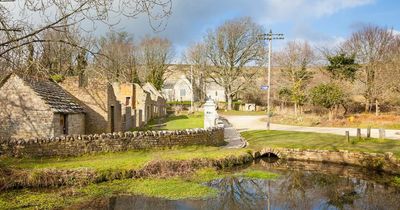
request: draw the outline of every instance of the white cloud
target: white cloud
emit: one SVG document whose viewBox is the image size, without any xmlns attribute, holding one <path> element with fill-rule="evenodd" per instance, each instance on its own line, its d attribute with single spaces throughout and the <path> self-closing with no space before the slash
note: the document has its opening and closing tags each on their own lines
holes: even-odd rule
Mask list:
<svg viewBox="0 0 400 210">
<path fill-rule="evenodd" d="M 312 0 L 264 0 L 264 6 L 267 10 L 265 18 L 275 18 L 288 19 L 297 18 L 301 19 L 310 18 L 317 18 L 332 15 L 343 10 L 357 7 L 374 3 L 376 0 L 316 0 L 318 1 Z"/>
<path fill-rule="evenodd" d="M 393 35 L 398 36 L 400 36 L 400 31 L 393 29 L 392 31 Z"/>
</svg>

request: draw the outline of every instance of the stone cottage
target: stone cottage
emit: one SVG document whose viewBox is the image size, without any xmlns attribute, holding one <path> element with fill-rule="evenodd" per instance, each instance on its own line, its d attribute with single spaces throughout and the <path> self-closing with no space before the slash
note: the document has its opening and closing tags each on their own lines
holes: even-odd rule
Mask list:
<svg viewBox="0 0 400 210">
<path fill-rule="evenodd" d="M 201 97 L 197 94 L 193 93 L 190 80 L 181 72 L 176 72 L 179 75 L 171 76 L 171 78 L 167 78 L 163 87 L 162 92 L 163 96 L 169 101 L 191 101 L 192 97 L 196 102 Z M 217 102 L 224 102 L 226 101 L 224 88 L 219 85 L 210 79 L 209 79 L 204 82 L 204 87 L 202 87 L 202 91 L 204 91 L 205 96 L 212 99 Z"/>
<path fill-rule="evenodd" d="M 79 87 L 79 78 L 75 76 L 71 76 L 65 78 L 59 85 L 66 91 L 73 96 L 76 100 L 84 109 L 86 113 L 86 118 L 85 123 L 86 127 L 85 130 L 87 134 L 99 134 L 103 133 L 110 132 L 108 127 L 107 100 L 107 83 L 104 79 L 94 78 L 90 78 L 87 83 L 84 87 Z"/>
<path fill-rule="evenodd" d="M 147 83 L 143 85 L 143 90 L 148 91 L 146 92 L 150 93 L 151 100 L 150 117 L 153 118 L 157 118 L 162 117 L 166 115 L 166 101 L 162 94 L 150 83 Z"/>
<path fill-rule="evenodd" d="M 181 75 L 177 80 L 166 80 L 166 82 L 163 87 L 162 92 L 165 98 L 169 101 L 190 101 L 192 98 L 193 93 L 191 83 L 186 77 L 185 75 Z"/>
<path fill-rule="evenodd" d="M 112 83 L 108 88 L 107 104 L 108 110 L 108 127 L 111 132 L 122 131 L 128 131 L 134 128 L 141 127 L 148 123 L 152 119 L 158 117 L 162 117 L 166 115 L 166 101 L 158 91 L 149 82 L 142 87 L 138 84 L 128 83 Z"/>
<path fill-rule="evenodd" d="M 28 79 L 22 78 L 15 74 L 11 74 L 6 77 L 0 83 L 0 137 L 5 138 L 41 138 L 77 134 L 85 134 L 85 112 L 83 107 L 79 105 L 75 99 L 57 84 L 49 80 Z"/>
</svg>

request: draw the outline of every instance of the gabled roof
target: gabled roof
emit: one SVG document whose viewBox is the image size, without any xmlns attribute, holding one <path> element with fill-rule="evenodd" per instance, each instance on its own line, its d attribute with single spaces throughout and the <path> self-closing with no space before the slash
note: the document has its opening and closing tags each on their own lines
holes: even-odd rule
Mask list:
<svg viewBox="0 0 400 210">
<path fill-rule="evenodd" d="M 143 89 L 151 94 L 151 98 L 154 100 L 157 100 L 157 97 L 163 98 L 162 94 L 150 83 L 148 81 L 144 86 L 143 84 Z"/>
<path fill-rule="evenodd" d="M 164 83 L 163 88 L 164 89 L 173 89 L 173 88 L 175 84 L 173 83 Z"/>
<path fill-rule="evenodd" d="M 51 108 L 53 112 L 58 113 L 83 113 L 85 112 L 83 107 L 77 103 L 75 99 L 61 87 L 53 81 L 41 79 L 25 78 L 21 78 L 15 74 L 11 75 L 4 80 L 9 80 L 13 76 L 23 80 L 24 84 L 28 86 Z M 7 82 L 3 80 L 2 85 Z"/>
</svg>

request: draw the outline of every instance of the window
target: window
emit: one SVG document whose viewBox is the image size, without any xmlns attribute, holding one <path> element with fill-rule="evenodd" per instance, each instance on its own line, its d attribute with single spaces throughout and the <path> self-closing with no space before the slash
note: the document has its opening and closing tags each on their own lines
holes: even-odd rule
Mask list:
<svg viewBox="0 0 400 210">
<path fill-rule="evenodd" d="M 125 105 L 128 106 L 129 106 L 130 102 L 131 97 L 130 99 L 130 97 L 126 97 L 126 101 Z"/>
<path fill-rule="evenodd" d="M 184 89 L 180 89 L 180 95 L 181 97 L 186 96 L 186 90 Z"/>
</svg>

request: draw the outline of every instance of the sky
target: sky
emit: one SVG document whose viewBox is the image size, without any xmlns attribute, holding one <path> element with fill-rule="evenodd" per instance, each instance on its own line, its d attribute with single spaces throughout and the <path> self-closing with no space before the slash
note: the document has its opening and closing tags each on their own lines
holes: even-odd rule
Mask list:
<svg viewBox="0 0 400 210">
<path fill-rule="evenodd" d="M 132 35 L 136 41 L 147 35 L 156 36 L 167 38 L 173 43 L 175 50 L 175 62 L 180 62 L 180 58 L 187 47 L 194 43 L 202 40 L 208 30 L 214 29 L 228 20 L 243 17 L 250 17 L 257 23 L 263 26 L 268 32 L 271 28 L 275 33 L 281 33 L 285 34 L 285 40 L 278 40 L 273 43 L 274 50 L 278 50 L 284 46 L 287 41 L 296 40 L 305 40 L 317 47 L 332 47 L 344 40 L 363 25 L 372 24 L 392 29 L 400 34 L 400 0 L 394 0 L 172 0 L 172 14 L 166 21 L 166 29 L 156 32 L 150 27 L 147 16 L 141 15 L 135 18 L 118 17 L 114 22 L 120 22 L 111 29 L 117 31 L 125 31 Z M 103 36 L 110 30 L 109 25 L 95 25 L 94 36 Z M 21 1 L 9 4 L 12 12 L 18 13 L 17 3 Z M 32 17 L 31 21 L 37 19 Z"/>
<path fill-rule="evenodd" d="M 257 23 L 263 26 L 267 30 L 272 29 L 274 33 L 285 33 L 285 40 L 273 44 L 277 48 L 281 48 L 289 40 L 306 40 L 315 46 L 324 46 L 328 47 L 333 46 L 349 37 L 353 31 L 365 24 L 373 24 L 390 28 L 400 32 L 400 1 L 396 0 L 200 0 L 172 0 L 172 14 L 167 21 L 166 29 L 159 32 L 154 32 L 148 23 L 147 19 L 143 16 L 135 19 L 122 19 L 119 25 L 113 29 L 126 31 L 138 39 L 146 35 L 150 35 L 159 36 L 170 39 L 174 45 L 176 53 L 176 57 L 179 57 L 189 45 L 195 42 L 201 41 L 208 29 L 214 29 L 228 20 L 246 16 L 250 17 Z M 105 33 L 109 28 L 102 28 L 96 33 Z"/>
</svg>

